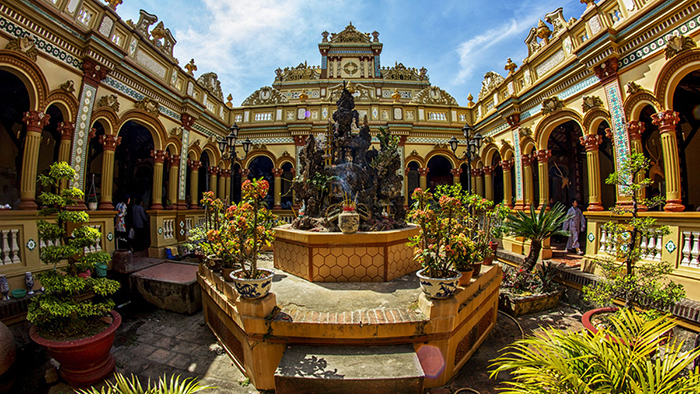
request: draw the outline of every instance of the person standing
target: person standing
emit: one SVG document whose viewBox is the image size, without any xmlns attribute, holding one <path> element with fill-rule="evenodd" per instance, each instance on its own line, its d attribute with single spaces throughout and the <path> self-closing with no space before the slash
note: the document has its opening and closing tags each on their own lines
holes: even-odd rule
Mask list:
<svg viewBox="0 0 700 394">
<path fill-rule="evenodd" d="M 117 212 L 115 228 L 118 243 L 117 247 L 118 249 L 123 248 L 126 246 L 128 247 L 128 242 L 126 222 L 126 218 L 128 207 L 129 202 L 130 204 L 130 196 L 126 195 L 123 200 L 118 203 L 115 208 Z M 124 243 L 123 245 L 119 243 Z"/>
<path fill-rule="evenodd" d="M 134 248 L 135 251 L 140 251 L 144 249 L 149 238 L 148 229 L 148 218 L 142 204 L 142 198 L 136 198 L 132 210 L 132 225 L 135 233 Z"/>
<path fill-rule="evenodd" d="M 566 247 L 567 251 L 581 255 L 584 253 L 580 248 L 579 237 L 580 232 L 584 232 L 586 227 L 586 220 L 582 212 L 578 207 L 578 203 L 577 199 L 572 199 L 572 205 L 567 212 L 567 218 L 563 226 L 563 229 L 570 232 Z"/>
</svg>

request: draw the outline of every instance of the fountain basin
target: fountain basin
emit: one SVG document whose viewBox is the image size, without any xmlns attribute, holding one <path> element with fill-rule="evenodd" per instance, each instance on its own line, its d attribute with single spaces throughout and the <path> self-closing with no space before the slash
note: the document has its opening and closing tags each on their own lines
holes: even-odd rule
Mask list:
<svg viewBox="0 0 700 394">
<path fill-rule="evenodd" d="M 274 267 L 312 282 L 382 282 L 389 281 L 420 269 L 420 264 L 413 260 L 413 248 L 406 245 L 409 238 L 417 235 L 420 228 L 411 225 L 403 229 L 379 232 L 358 232 L 353 234 L 313 232 L 293 229 L 290 225 L 275 228 L 274 255 Z"/>
</svg>

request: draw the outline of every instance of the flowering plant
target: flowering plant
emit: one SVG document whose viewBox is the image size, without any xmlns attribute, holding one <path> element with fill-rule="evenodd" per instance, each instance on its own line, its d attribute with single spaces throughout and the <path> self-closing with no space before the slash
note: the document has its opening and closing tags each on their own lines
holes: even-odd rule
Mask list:
<svg viewBox="0 0 700 394">
<path fill-rule="evenodd" d="M 275 237 L 273 228 L 277 223 L 277 218 L 270 210 L 265 207 L 264 200 L 269 190 L 269 183 L 262 179 L 256 180 L 246 180 L 242 185 L 242 201 L 223 210 L 223 203 L 218 199 L 213 199 L 213 194 L 205 193 L 202 203 L 206 207 L 211 207 L 216 213 L 206 219 L 212 223 L 206 232 L 206 240 L 208 247 L 223 261 L 226 267 L 242 269 L 241 277 L 249 279 L 258 278 L 257 259 L 258 254 L 264 245 L 270 246 Z"/>
<path fill-rule="evenodd" d="M 505 270 L 503 274 L 503 279 L 501 285 L 501 289 L 511 294 L 519 296 L 526 296 L 536 294 L 541 294 L 550 293 L 556 290 L 559 286 L 553 280 L 557 273 L 550 263 L 540 265 L 535 271 L 529 271 L 522 268 L 510 268 Z"/>
</svg>

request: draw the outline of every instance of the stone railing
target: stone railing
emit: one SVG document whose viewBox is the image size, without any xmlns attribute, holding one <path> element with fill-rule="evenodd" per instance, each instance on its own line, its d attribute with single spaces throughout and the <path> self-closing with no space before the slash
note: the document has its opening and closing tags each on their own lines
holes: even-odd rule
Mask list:
<svg viewBox="0 0 700 394">
<path fill-rule="evenodd" d="M 274 209 L 273 212 L 277 217 L 280 225 L 287 224 L 291 224 L 295 217 L 294 212 L 291 210 L 278 209 Z"/>
<path fill-rule="evenodd" d="M 0 262 L 5 266 L 13 264 L 21 264 L 22 260 L 19 251 L 19 246 L 20 228 L 8 228 L 6 229 L 0 229 Z"/>
</svg>

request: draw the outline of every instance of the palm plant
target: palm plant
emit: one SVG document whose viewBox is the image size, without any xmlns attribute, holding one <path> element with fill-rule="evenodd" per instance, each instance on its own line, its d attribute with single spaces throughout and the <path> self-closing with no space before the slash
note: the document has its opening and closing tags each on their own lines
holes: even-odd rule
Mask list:
<svg viewBox="0 0 700 394">
<path fill-rule="evenodd" d="M 507 231 L 519 236 L 529 239 L 531 243 L 529 254 L 522 264 L 523 270 L 530 272 L 536 265 L 544 240 L 553 236 L 558 235 L 569 236 L 568 232 L 561 229 L 566 219 L 565 209 L 562 204 L 558 203 L 550 210 L 541 209 L 538 214 L 531 204 L 529 212 L 521 211 L 517 211 L 516 214 L 509 214 L 504 225 Z"/>
<path fill-rule="evenodd" d="M 608 330 L 603 329 L 594 335 L 584 335 L 574 332 L 567 332 L 546 328 L 536 335 L 518 341 L 509 347 L 508 352 L 493 360 L 491 378 L 497 377 L 499 373 L 509 371 L 512 381 L 506 382 L 507 387 L 500 393 L 509 394 L 556 393 L 579 394 L 589 393 L 680 394 L 700 393 L 700 374 L 697 368 L 690 372 L 686 369 L 700 354 L 700 348 L 687 352 L 682 351 L 682 342 L 674 339 L 669 342 L 664 334 L 676 325 L 664 316 L 650 321 L 630 309 L 624 309 L 620 314 L 611 318 L 616 330 L 614 338 Z"/>
<path fill-rule="evenodd" d="M 195 394 L 214 387 L 200 385 L 196 379 L 188 378 L 180 381 L 180 376 L 171 376 L 169 381 L 165 375 L 159 379 L 157 383 L 148 382 L 145 388 L 145 390 L 138 377 L 132 375 L 128 378 L 119 373 L 115 373 L 115 383 L 107 381 L 107 384 L 99 390 L 93 387 L 86 389 L 77 390 L 75 394 Z"/>
</svg>

